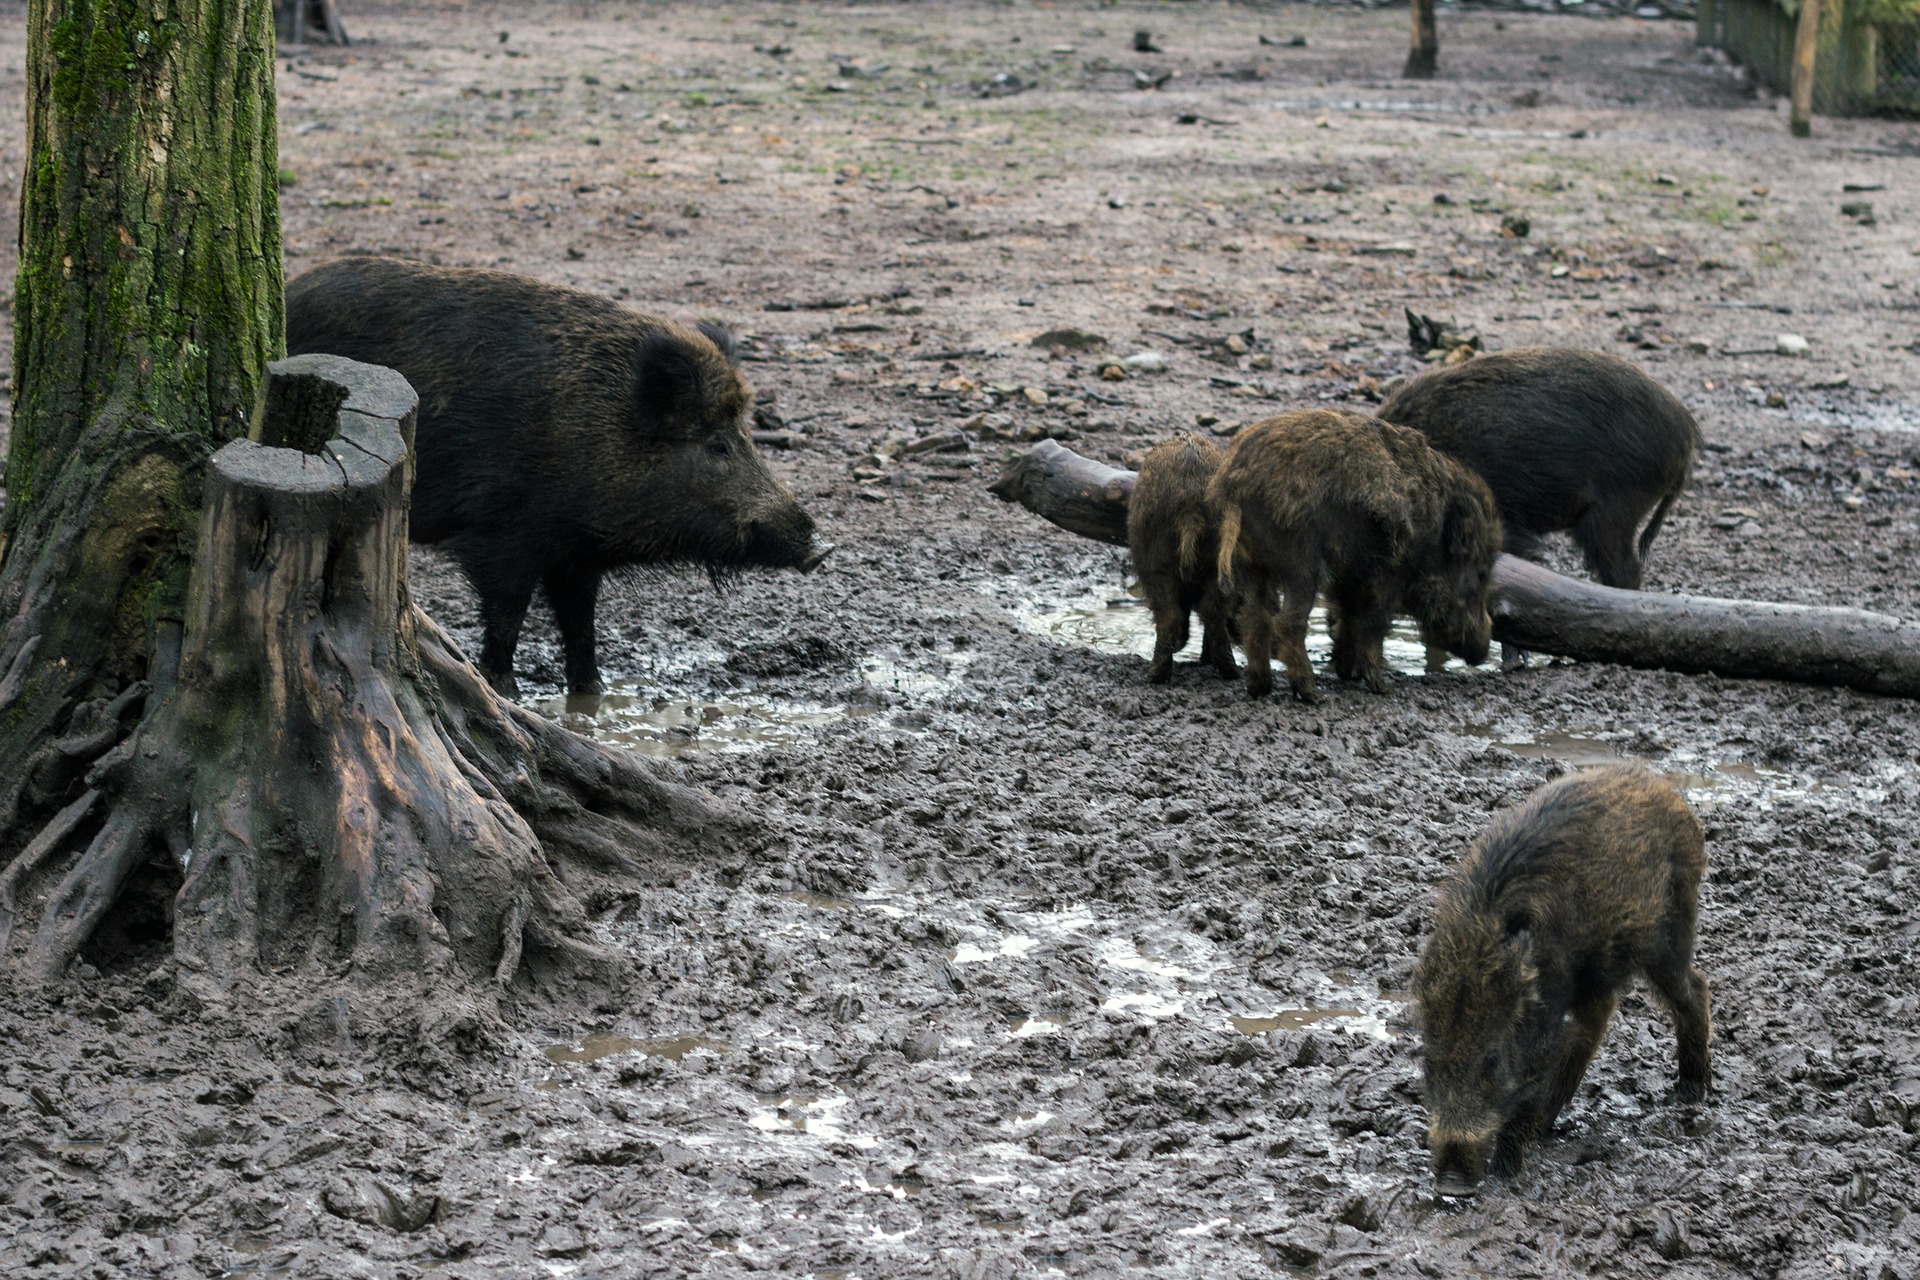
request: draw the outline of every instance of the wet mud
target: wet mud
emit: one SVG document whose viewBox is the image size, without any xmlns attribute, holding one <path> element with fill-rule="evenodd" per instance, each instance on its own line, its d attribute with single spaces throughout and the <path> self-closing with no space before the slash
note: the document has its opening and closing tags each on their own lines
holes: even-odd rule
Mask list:
<svg viewBox="0 0 1920 1280">
<path fill-rule="evenodd" d="M 485 1277 L 1565 1276 L 1898 1277 L 1920 1274 L 1919 707 L 1846 691 L 1551 662 L 1426 673 L 1417 641 L 1397 633 L 1387 696 L 1325 678 L 1321 706 L 1255 701 L 1186 657 L 1165 688 L 1143 682 L 1152 631 L 1120 552 L 1075 539 L 985 495 L 1007 433 L 1055 431 L 1114 461 L 1207 413 L 1233 423 L 1414 371 L 1398 308 L 1449 314 L 1501 347 L 1560 340 L 1636 354 L 1699 412 L 1714 448 L 1650 558 L 1649 587 L 1920 612 L 1911 312 L 1912 162 L 1886 157 L 1912 125 L 1834 120 L 1801 145 L 1676 23 L 1447 14 L 1440 82 L 1403 85 L 1404 13 L 1230 6 L 726 5 L 445 5 L 350 5 L 358 47 L 281 60 L 290 270 L 357 249 L 503 266 L 733 323 L 797 445 L 769 455 L 841 548 L 815 576 L 636 576 L 611 582 L 600 609 L 605 698 L 564 699 L 553 627 L 537 601 L 520 659 L 529 704 L 636 749 L 761 818 L 761 835 L 596 903 L 601 941 L 628 957 L 629 976 L 584 1008 L 517 991 L 506 1028 L 431 990 L 382 1002 L 277 990 L 273 1017 L 184 1006 L 153 930 L 96 949 L 60 997 L 0 1000 L 0 1267 L 8 1276 Z M 1708 829 L 1698 961 L 1714 986 L 1714 1092 L 1698 1107 L 1674 1102 L 1672 1033 L 1644 990 L 1628 998 L 1573 1104 L 1518 1178 L 1462 1205 L 1433 1201 L 1408 984 L 1435 888 L 1493 812 L 1565 770 L 1628 757 L 1675 776 Z M 1094 360 L 1031 347 L 1032 333 L 1070 324 L 1169 355 L 1169 372 L 1105 380 Z M 466 643 L 478 638 L 475 600 L 444 558 L 415 551 L 415 594 Z M 1832 223 L 1842 180 L 1883 180 L 1877 230 Z M 1721 353 L 1791 324 L 1816 339 L 1810 361 Z M 1158 61 L 1125 52 L 1135 26 L 1167 29 Z M 1499 236 L 1499 207 L 1533 211 L 1530 240 Z M 1153 91 L 1132 89 L 1134 60 L 1182 72 Z M 0 43 L 17 92 L 21 8 Z M 964 450 L 897 446 L 957 430 Z M 1001 72 L 1039 86 L 1003 97 Z M 1253 328 L 1248 355 L 1217 340 Z"/>
</svg>

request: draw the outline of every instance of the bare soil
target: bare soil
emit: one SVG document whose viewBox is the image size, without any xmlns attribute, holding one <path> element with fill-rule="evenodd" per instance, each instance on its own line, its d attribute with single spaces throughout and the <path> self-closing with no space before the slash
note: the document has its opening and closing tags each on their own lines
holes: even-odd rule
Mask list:
<svg viewBox="0 0 1920 1280">
<path fill-rule="evenodd" d="M 1649 587 L 1919 613 L 1915 125 L 1822 119 L 1803 143 L 1680 23 L 1447 12 L 1439 81 L 1403 83 L 1404 12 L 1210 4 L 346 4 L 356 46 L 281 59 L 288 272 L 356 251 L 503 267 L 734 326 L 792 446 L 773 455 L 841 550 L 817 576 L 756 576 L 721 594 L 697 577 L 634 576 L 602 603 L 603 662 L 621 692 L 569 710 L 544 616 L 521 653 L 535 700 L 656 755 L 764 818 L 766 837 L 599 904 L 634 978 L 586 1010 L 523 995 L 505 1032 L 449 1006 L 351 999 L 247 1018 L 184 1007 L 152 922 L 105 941 L 59 1000 L 12 996 L 0 1010 L 0 1270 L 9 1276 L 1029 1276 L 1912 1276 L 1920 1272 L 1920 968 L 1916 968 L 1920 708 L 1843 691 L 1568 664 L 1403 677 L 1384 698 L 1328 679 L 1323 706 L 1251 701 L 1189 660 L 1165 689 L 1143 683 L 1151 626 L 1126 590 L 1124 554 L 1077 540 L 985 495 L 1003 450 L 1047 433 L 1114 460 L 1207 414 L 1228 427 L 1295 404 L 1353 401 L 1414 368 L 1401 308 L 1450 319 L 1494 348 L 1553 341 L 1630 354 L 1694 406 L 1714 447 L 1652 556 Z M 1703 1107 L 1672 1101 L 1673 1035 L 1650 999 L 1630 998 L 1561 1127 L 1517 1179 L 1452 1212 L 1430 1198 L 1417 1036 L 1403 997 L 1434 889 L 1493 811 L 1569 767 L 1624 755 L 1680 776 L 1709 831 L 1700 963 L 1713 982 L 1715 1091 Z M 0 152 L 20 168 L 24 10 L 0 5 Z M 1032 338 L 1067 326 L 1104 335 L 1111 356 L 1160 351 L 1168 371 L 1105 380 L 1099 354 L 1053 354 Z M 420 552 L 414 586 L 436 618 L 475 639 L 473 598 L 441 559 Z M 1808 356 L 1764 355 L 1783 331 L 1808 339 Z M 957 430 L 954 452 L 899 447 Z"/>
</svg>

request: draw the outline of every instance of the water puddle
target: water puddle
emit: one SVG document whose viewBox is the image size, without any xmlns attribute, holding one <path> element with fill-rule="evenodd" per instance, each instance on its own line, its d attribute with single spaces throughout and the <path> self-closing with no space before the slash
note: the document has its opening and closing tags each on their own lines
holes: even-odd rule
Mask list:
<svg viewBox="0 0 1920 1280">
<path fill-rule="evenodd" d="M 801 1134 L 823 1140 L 847 1142 L 858 1148 L 867 1149 L 879 1145 L 876 1137 L 848 1133 L 842 1113 L 851 1100 L 847 1095 L 838 1093 L 762 1096 L 762 1105 L 749 1114 L 747 1122 L 750 1127 L 767 1134 Z"/>
<path fill-rule="evenodd" d="M 572 730 L 650 758 L 673 759 L 694 751 L 729 753 L 792 745 L 806 741 L 822 726 L 873 714 L 877 707 L 851 704 L 838 707 L 783 700 L 750 693 L 732 693 L 723 701 L 642 693 L 637 684 L 618 686 L 615 691 L 593 698 L 553 698 L 533 708 Z"/>
<path fill-rule="evenodd" d="M 860 684 L 838 705 L 787 699 L 751 690 L 733 690 L 711 697 L 684 687 L 698 678 L 696 671 L 664 673 L 667 683 L 682 685 L 682 692 L 665 691 L 662 674 L 617 682 L 609 692 L 594 696 L 554 696 L 533 704 L 533 709 L 575 731 L 654 759 L 673 759 L 693 752 L 732 753 L 803 743 L 827 725 L 879 715 L 897 704 L 911 704 L 952 692 L 975 655 L 964 650 L 924 654 L 928 667 L 884 654 L 864 654 L 859 660 Z M 926 728 L 924 714 L 908 711 L 889 718 L 905 728 Z"/>
<path fill-rule="evenodd" d="M 1658 759 L 1635 755 L 1613 741 L 1557 729 L 1533 734 L 1506 732 L 1491 725 L 1469 723 L 1462 728 L 1467 736 L 1494 742 L 1523 759 L 1555 760 L 1576 768 L 1631 762 L 1645 763 L 1671 780 L 1695 804 L 1715 805 L 1748 798 L 1764 805 L 1776 800 L 1820 798 L 1835 801 L 1876 803 L 1884 800 L 1889 786 L 1912 773 L 1912 766 L 1900 761 L 1880 761 L 1864 767 L 1862 776 L 1844 780 L 1819 780 L 1751 762 L 1717 759 L 1710 755 L 1684 749 L 1668 752 Z"/>
<path fill-rule="evenodd" d="M 1297 1030 L 1318 1022 L 1334 1019 L 1357 1019 L 1367 1016 L 1357 1009 L 1331 1008 L 1313 1008 L 1309 1009 L 1285 1009 L 1268 1016 L 1231 1015 L 1229 1021 L 1238 1033 L 1249 1036 L 1263 1035 L 1275 1031 L 1288 1031 Z"/>
<path fill-rule="evenodd" d="M 693 1053 L 723 1054 L 738 1051 L 739 1046 L 698 1034 L 636 1039 L 612 1033 L 603 1033 L 586 1037 L 577 1042 L 551 1044 L 543 1048 L 542 1053 L 553 1063 L 589 1063 L 615 1054 L 634 1052 L 678 1062 Z"/>
<path fill-rule="evenodd" d="M 1151 614 L 1142 599 L 1110 592 L 1091 592 L 1052 607 L 1014 604 L 1011 611 L 1017 623 L 1032 633 L 1108 654 L 1151 659 L 1155 646 L 1155 630 Z M 1406 676 L 1427 675 L 1426 649 L 1412 620 L 1397 618 L 1382 648 L 1389 668 Z M 1307 650 L 1316 669 L 1325 669 L 1331 661 L 1332 645 L 1324 606 L 1310 614 Z M 1175 657 L 1180 662 L 1198 662 L 1203 632 L 1196 617 L 1191 620 L 1189 642 Z M 1488 662 L 1477 669 L 1456 658 L 1449 658 L 1445 670 L 1450 673 L 1498 670 L 1498 663 Z"/>
</svg>

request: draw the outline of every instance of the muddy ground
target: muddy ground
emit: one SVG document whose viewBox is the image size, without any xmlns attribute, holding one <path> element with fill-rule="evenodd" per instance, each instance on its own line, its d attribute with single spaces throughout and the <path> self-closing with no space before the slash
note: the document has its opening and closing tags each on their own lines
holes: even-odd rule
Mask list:
<svg viewBox="0 0 1920 1280">
<path fill-rule="evenodd" d="M 569 711 L 544 617 L 521 654 L 536 702 L 648 751 L 761 816 L 768 834 L 608 904 L 603 934 L 633 957 L 633 980 L 592 1009 L 556 1010 L 525 992 L 512 1030 L 448 1045 L 434 1010 L 354 1003 L 238 1024 L 194 1020 L 175 997 L 162 939 L 88 969 L 59 1001 L 11 1000 L 0 1099 L 0 1267 L 8 1276 L 955 1276 L 1914 1276 L 1920 1268 L 1920 984 L 1915 965 L 1920 708 L 1843 691 L 1568 664 L 1404 677 L 1386 698 L 1335 686 L 1321 707 L 1261 702 L 1187 665 L 1167 689 L 1142 683 L 1149 632 L 1119 552 L 1066 536 L 982 492 L 1016 438 L 1053 434 L 1114 460 L 1207 413 L 1228 427 L 1298 403 L 1349 401 L 1414 368 L 1400 309 L 1450 317 L 1493 347 L 1562 341 L 1634 356 L 1697 410 L 1713 448 L 1651 560 L 1649 587 L 1919 612 L 1915 125 L 1826 119 L 1804 143 L 1681 23 L 1447 12 L 1440 81 L 1402 83 L 1404 12 L 1216 5 L 352 4 L 355 45 L 281 60 L 288 271 L 359 251 L 504 267 L 739 328 L 751 373 L 794 438 L 773 456 L 841 549 L 818 576 L 757 576 L 720 595 L 698 577 L 631 578 L 600 611 L 615 697 Z M 1648 999 L 1629 998 L 1573 1107 L 1518 1180 L 1453 1213 L 1430 1201 L 1416 1035 L 1403 997 L 1434 887 L 1494 810 L 1569 767 L 1626 755 L 1681 778 L 1710 833 L 1700 961 L 1714 984 L 1715 1094 L 1699 1108 L 1671 1100 L 1672 1035 Z M 1168 356 L 1168 372 L 1105 381 L 1096 355 L 1053 356 L 1030 339 L 1065 326 Z M 23 7 L 2 6 L 0 150 L 20 166 Z M 473 598 L 441 559 L 418 553 L 414 585 L 432 613 L 472 640 Z M 959 430 L 965 450 L 904 454 L 900 443 Z M 1808 339 L 1808 357 L 1765 355 L 1783 331 Z M 1165 52 L 1129 51 L 1144 26 Z"/>
</svg>

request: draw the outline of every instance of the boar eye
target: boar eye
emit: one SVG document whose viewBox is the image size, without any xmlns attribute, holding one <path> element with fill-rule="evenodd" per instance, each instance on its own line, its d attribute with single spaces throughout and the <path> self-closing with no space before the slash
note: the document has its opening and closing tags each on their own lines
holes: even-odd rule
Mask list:
<svg viewBox="0 0 1920 1280">
<path fill-rule="evenodd" d="M 723 436 L 715 436 L 707 443 L 707 448 L 710 453 L 718 457 L 726 457 L 730 451 L 729 441 Z"/>
</svg>

